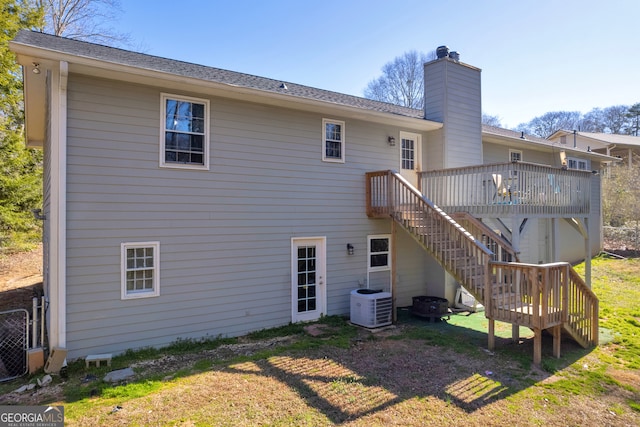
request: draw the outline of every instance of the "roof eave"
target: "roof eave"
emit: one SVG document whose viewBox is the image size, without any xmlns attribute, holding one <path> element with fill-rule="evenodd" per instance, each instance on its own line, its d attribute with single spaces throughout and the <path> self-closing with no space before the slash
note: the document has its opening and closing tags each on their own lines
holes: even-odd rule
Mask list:
<svg viewBox="0 0 640 427">
<path fill-rule="evenodd" d="M 54 67 L 56 62 L 63 61 L 69 63 L 69 71 L 109 79 L 116 79 L 146 85 L 162 82 L 171 82 L 171 89 L 189 92 L 205 93 L 210 95 L 243 100 L 294 109 L 332 114 L 340 114 L 346 117 L 385 124 L 402 126 L 421 131 L 430 131 L 442 128 L 443 124 L 429 120 L 341 104 L 333 102 L 274 92 L 253 88 L 228 84 L 175 74 L 162 71 L 111 62 L 99 59 L 34 46 L 14 41 L 10 41 L 10 47 L 17 55 L 20 64 L 26 66 L 37 61 L 43 69 Z"/>
<path fill-rule="evenodd" d="M 542 150 L 557 149 L 565 151 L 567 153 L 576 154 L 591 159 L 606 162 L 619 160 L 615 157 L 609 156 L 591 151 L 587 151 L 578 149 L 574 149 L 570 147 L 559 147 L 550 141 L 547 143 L 514 137 L 487 132 L 483 132 L 483 136 L 486 135 L 490 136 L 495 141 L 499 141 L 509 145 L 514 144 L 518 146 L 529 147 L 533 144 Z"/>
</svg>

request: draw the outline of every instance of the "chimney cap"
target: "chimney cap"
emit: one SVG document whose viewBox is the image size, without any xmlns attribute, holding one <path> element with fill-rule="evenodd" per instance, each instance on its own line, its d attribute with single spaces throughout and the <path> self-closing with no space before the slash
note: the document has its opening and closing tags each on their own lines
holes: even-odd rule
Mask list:
<svg viewBox="0 0 640 427">
<path fill-rule="evenodd" d="M 448 56 L 449 54 L 449 47 L 444 45 L 437 47 L 436 51 L 436 55 L 438 59 L 444 58 Z"/>
</svg>

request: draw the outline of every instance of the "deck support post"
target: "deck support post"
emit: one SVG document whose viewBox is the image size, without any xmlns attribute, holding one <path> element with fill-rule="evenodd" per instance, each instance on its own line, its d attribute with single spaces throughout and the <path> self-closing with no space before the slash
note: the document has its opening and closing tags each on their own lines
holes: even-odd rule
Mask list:
<svg viewBox="0 0 640 427">
<path fill-rule="evenodd" d="M 397 306 L 396 302 L 397 296 L 397 278 L 396 280 L 397 272 L 396 264 L 397 254 L 397 243 L 396 239 L 397 235 L 396 221 L 392 219 L 391 224 L 391 283 L 392 305 L 392 320 L 393 324 L 397 324 Z"/>
<path fill-rule="evenodd" d="M 560 252 L 559 246 L 560 240 L 559 235 L 560 237 L 559 221 L 556 217 L 551 219 L 552 227 L 552 244 L 551 253 L 552 257 L 551 262 L 555 262 L 559 261 L 558 257 Z"/>
<path fill-rule="evenodd" d="M 561 343 L 562 327 L 563 326 L 559 325 L 552 328 L 553 340 L 553 353 L 554 357 L 559 358 L 561 357 Z"/>
<path fill-rule="evenodd" d="M 512 324 L 512 341 L 516 343 L 519 341 L 519 332 L 520 326 L 517 324 Z"/>
<path fill-rule="evenodd" d="M 536 366 L 540 366 L 542 357 L 542 330 L 539 328 L 533 328 L 534 334 L 534 339 L 533 364 Z"/>
<path fill-rule="evenodd" d="M 488 320 L 488 349 L 492 352 L 495 348 L 495 320 L 491 318 L 489 319 Z"/>
<path fill-rule="evenodd" d="M 591 250 L 589 223 L 589 218 L 585 216 L 584 221 L 584 229 L 585 229 L 584 233 L 585 255 L 585 283 L 590 290 L 592 288 L 591 277 Z"/>
</svg>

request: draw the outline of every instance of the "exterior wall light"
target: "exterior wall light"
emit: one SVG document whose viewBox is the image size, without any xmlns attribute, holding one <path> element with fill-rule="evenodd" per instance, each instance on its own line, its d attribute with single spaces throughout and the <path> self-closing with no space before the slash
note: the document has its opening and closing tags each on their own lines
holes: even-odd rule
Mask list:
<svg viewBox="0 0 640 427">
<path fill-rule="evenodd" d="M 396 137 L 390 136 L 388 138 L 388 144 L 391 146 L 395 146 L 396 141 L 395 138 Z"/>
<path fill-rule="evenodd" d="M 352 244 L 348 243 L 347 246 L 347 251 L 348 255 L 353 255 L 354 253 L 354 246 Z"/>
<path fill-rule="evenodd" d="M 33 70 L 32 70 L 34 74 L 40 74 L 41 70 L 39 68 L 39 63 L 34 62 L 33 65 Z"/>
</svg>

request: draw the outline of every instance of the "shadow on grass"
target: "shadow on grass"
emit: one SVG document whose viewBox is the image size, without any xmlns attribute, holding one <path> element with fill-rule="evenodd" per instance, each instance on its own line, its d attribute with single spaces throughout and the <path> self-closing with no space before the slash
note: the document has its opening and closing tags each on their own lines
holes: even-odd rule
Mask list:
<svg viewBox="0 0 640 427">
<path fill-rule="evenodd" d="M 561 359 L 552 358 L 552 337 L 543 337 L 543 369 L 531 369 L 533 350 L 532 339 L 523 331 L 517 344 L 510 339 L 511 327 L 504 331 L 497 327 L 496 352 L 487 352 L 486 320 L 483 313 L 453 316 L 449 321 L 429 322 L 400 310 L 396 327 L 374 333 L 348 324 L 344 319 L 326 318 L 329 326 L 323 334 L 314 337 L 303 333 L 300 325 L 282 329 L 281 333 L 297 334 L 294 343 L 259 351 L 251 355 L 234 356 L 204 364 L 202 359 L 212 358 L 210 353 L 202 352 L 200 360 L 191 358 L 172 378 L 185 377 L 204 371 L 236 375 L 239 382 L 256 375 L 283 384 L 303 400 L 308 407 L 322 414 L 334 425 L 370 416 L 413 400 L 437 399 L 444 405 L 451 405 L 470 413 L 534 385 L 556 371 L 572 364 L 590 351 L 581 348 L 568 339 L 563 339 Z M 132 399 L 153 393 L 160 388 L 165 373 L 146 376 L 127 385 L 133 394 L 123 393 Z M 114 386 L 97 380 L 81 387 L 83 391 L 67 394 L 67 402 L 77 401 L 90 396 L 107 397 Z M 248 397 L 236 394 L 227 398 L 240 402 Z M 79 377 L 87 373 L 80 369 L 74 375 Z M 254 339 L 266 338 L 257 334 Z M 215 378 L 210 385 L 215 388 Z"/>
</svg>

